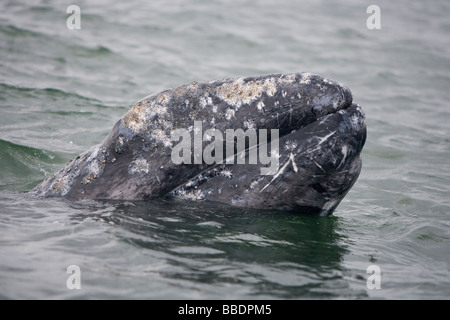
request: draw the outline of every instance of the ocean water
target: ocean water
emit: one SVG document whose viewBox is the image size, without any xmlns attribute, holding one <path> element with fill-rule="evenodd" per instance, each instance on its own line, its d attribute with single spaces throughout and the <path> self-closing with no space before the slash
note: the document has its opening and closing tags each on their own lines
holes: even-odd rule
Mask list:
<svg viewBox="0 0 450 320">
<path fill-rule="evenodd" d="M 450 214 L 450 19 L 450 3 L 446 1 L 346 1 L 342 2 L 270 0 L 254 1 L 94 1 L 33 1 L 3 0 L 0 5 L 0 298 L 7 299 L 448 299 L 450 295 Z M 115 123 L 133 103 L 152 93 L 189 82 L 241 76 L 302 71 L 315 73 L 346 84 L 367 115 L 368 138 L 363 153 L 363 169 L 358 181 L 331 217 L 318 217 L 232 208 L 209 203 L 94 201 L 73 202 L 62 199 L 35 200 L 26 193 L 57 171 L 74 156 L 101 142 Z M 69 30 L 67 7 L 74 4 L 81 9 L 81 29 Z M 369 30 L 366 23 L 371 14 L 365 11 L 372 4 L 379 5 L 381 29 Z M 67 268 L 72 265 L 79 266 L 81 289 L 69 289 Z M 366 270 L 374 265 L 379 268 L 379 288 L 371 288 L 373 275 Z"/>
</svg>

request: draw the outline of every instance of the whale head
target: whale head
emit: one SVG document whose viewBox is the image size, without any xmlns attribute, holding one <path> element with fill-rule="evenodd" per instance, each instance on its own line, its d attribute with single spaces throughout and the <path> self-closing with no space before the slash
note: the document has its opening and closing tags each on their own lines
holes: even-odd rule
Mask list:
<svg viewBox="0 0 450 320">
<path fill-rule="evenodd" d="M 75 158 L 56 174 L 36 187 L 32 192 L 39 196 L 62 196 L 73 200 L 88 199 L 148 200 L 158 198 L 179 198 L 200 201 L 215 201 L 235 206 L 279 210 L 327 215 L 331 214 L 355 182 L 361 170 L 360 154 L 366 138 L 365 116 L 360 106 L 353 104 L 351 91 L 340 83 L 309 73 L 277 74 L 194 83 L 166 90 L 138 101 L 116 124 L 100 146 L 95 146 Z M 239 129 L 249 134 L 254 130 L 256 137 L 252 145 L 250 137 L 241 144 L 233 138 L 230 144 L 218 144 L 220 134 Z M 218 156 L 231 150 L 232 162 Z M 185 145 L 173 136 L 181 129 Z M 174 161 L 174 151 L 177 147 L 183 161 Z M 250 161 L 256 149 L 257 160 L 267 158 L 271 161 Z M 205 150 L 209 150 L 215 161 L 207 160 Z M 203 131 L 199 136 L 198 124 Z"/>
<path fill-rule="evenodd" d="M 221 164 L 205 170 L 169 193 L 170 196 L 185 199 L 218 201 L 231 204 L 235 206 L 279 210 L 310 214 L 330 215 L 355 183 L 361 171 L 362 163 L 360 154 L 366 139 L 365 115 L 361 107 L 353 102 L 351 91 L 340 83 L 322 78 L 315 74 L 297 74 L 292 82 L 285 81 L 281 95 L 289 99 L 280 104 L 280 95 L 268 95 L 255 104 L 256 108 L 249 108 L 240 114 L 243 119 L 254 118 L 256 113 L 261 128 L 275 128 L 279 130 L 277 141 L 268 141 L 266 146 L 258 140 L 258 149 L 271 154 L 276 160 L 277 165 L 261 175 L 261 164 L 250 164 L 251 146 L 246 151 L 244 164 L 237 163 L 237 156 L 231 164 Z M 263 104 L 265 109 L 261 114 L 257 105 Z"/>
</svg>

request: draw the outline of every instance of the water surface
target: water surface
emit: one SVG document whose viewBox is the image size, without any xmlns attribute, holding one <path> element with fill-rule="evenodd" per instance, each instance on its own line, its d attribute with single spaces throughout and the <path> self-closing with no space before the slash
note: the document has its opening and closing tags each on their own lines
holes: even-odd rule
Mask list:
<svg viewBox="0 0 450 320">
<path fill-rule="evenodd" d="M 1 1 L 0 11 L 0 297 L 8 299 L 149 299 L 325 299 L 332 298 L 343 299 L 448 299 L 450 292 L 449 267 L 450 125 L 450 75 L 450 6 L 448 1 L 434 0 L 432 6 L 422 1 L 377 1 L 381 11 L 381 30 L 369 30 L 366 26 L 368 1 L 347 1 L 337 4 L 326 1 L 149 1 L 75 1 L 81 9 L 81 30 L 69 30 L 66 26 L 68 2 L 48 1 Z M 363 154 L 363 168 L 360 178 L 332 216 L 325 218 L 230 208 L 209 203 L 150 202 L 72 202 L 61 199 L 35 200 L 26 192 L 57 171 L 74 156 L 101 142 L 115 123 L 134 102 L 152 93 L 193 81 L 271 73 L 304 72 L 315 73 L 342 82 L 352 90 L 355 102 L 363 106 L 367 116 L 368 137 Z M 75 264 L 81 268 L 81 290 L 69 290 L 66 285 L 68 266 Z M 366 284 L 370 264 L 381 268 L 381 289 L 369 290 Z"/>
</svg>

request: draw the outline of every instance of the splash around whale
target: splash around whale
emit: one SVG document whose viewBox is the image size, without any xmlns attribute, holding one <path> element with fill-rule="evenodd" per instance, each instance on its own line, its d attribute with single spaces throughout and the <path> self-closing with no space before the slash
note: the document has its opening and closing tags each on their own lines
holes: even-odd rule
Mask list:
<svg viewBox="0 0 450 320">
<path fill-rule="evenodd" d="M 276 74 L 192 83 L 163 91 L 140 100 L 117 122 L 103 142 L 76 157 L 57 173 L 34 188 L 31 193 L 39 197 L 63 197 L 73 200 L 87 199 L 148 200 L 159 198 L 176 198 L 188 201 L 214 201 L 240 207 L 281 210 L 302 213 L 330 215 L 355 183 L 361 171 L 361 153 L 366 137 L 365 115 L 361 107 L 353 102 L 351 91 L 340 83 L 309 73 Z M 227 137 L 222 141 L 225 132 Z"/>
</svg>

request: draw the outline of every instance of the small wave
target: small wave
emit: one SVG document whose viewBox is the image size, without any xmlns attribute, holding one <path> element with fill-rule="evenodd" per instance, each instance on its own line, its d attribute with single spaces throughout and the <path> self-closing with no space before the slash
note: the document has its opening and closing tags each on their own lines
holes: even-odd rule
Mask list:
<svg viewBox="0 0 450 320">
<path fill-rule="evenodd" d="M 64 162 L 65 158 L 61 155 L 45 150 L 22 145 L 0 139 L 0 164 L 2 168 L 0 171 L 0 190 L 9 190 L 23 192 L 29 191 L 32 188 L 54 170 L 54 166 Z"/>
<path fill-rule="evenodd" d="M 0 24 L 0 33 L 2 33 L 10 37 L 22 37 L 26 36 L 37 37 L 41 37 L 42 35 L 43 34 L 37 32 L 22 28 L 17 27 L 12 25 L 6 25 L 1 26 Z"/>
<path fill-rule="evenodd" d="M 90 98 L 74 93 L 55 88 L 36 88 L 22 87 L 9 84 L 5 83 L 0 83 L 0 99 L 5 99 L 2 94 L 7 93 L 9 98 L 12 95 L 16 95 L 22 98 L 22 99 L 27 97 L 34 98 L 44 97 L 53 99 L 54 100 L 73 98 L 84 101 L 92 103 L 100 103 L 100 101 L 96 99 Z"/>
</svg>

